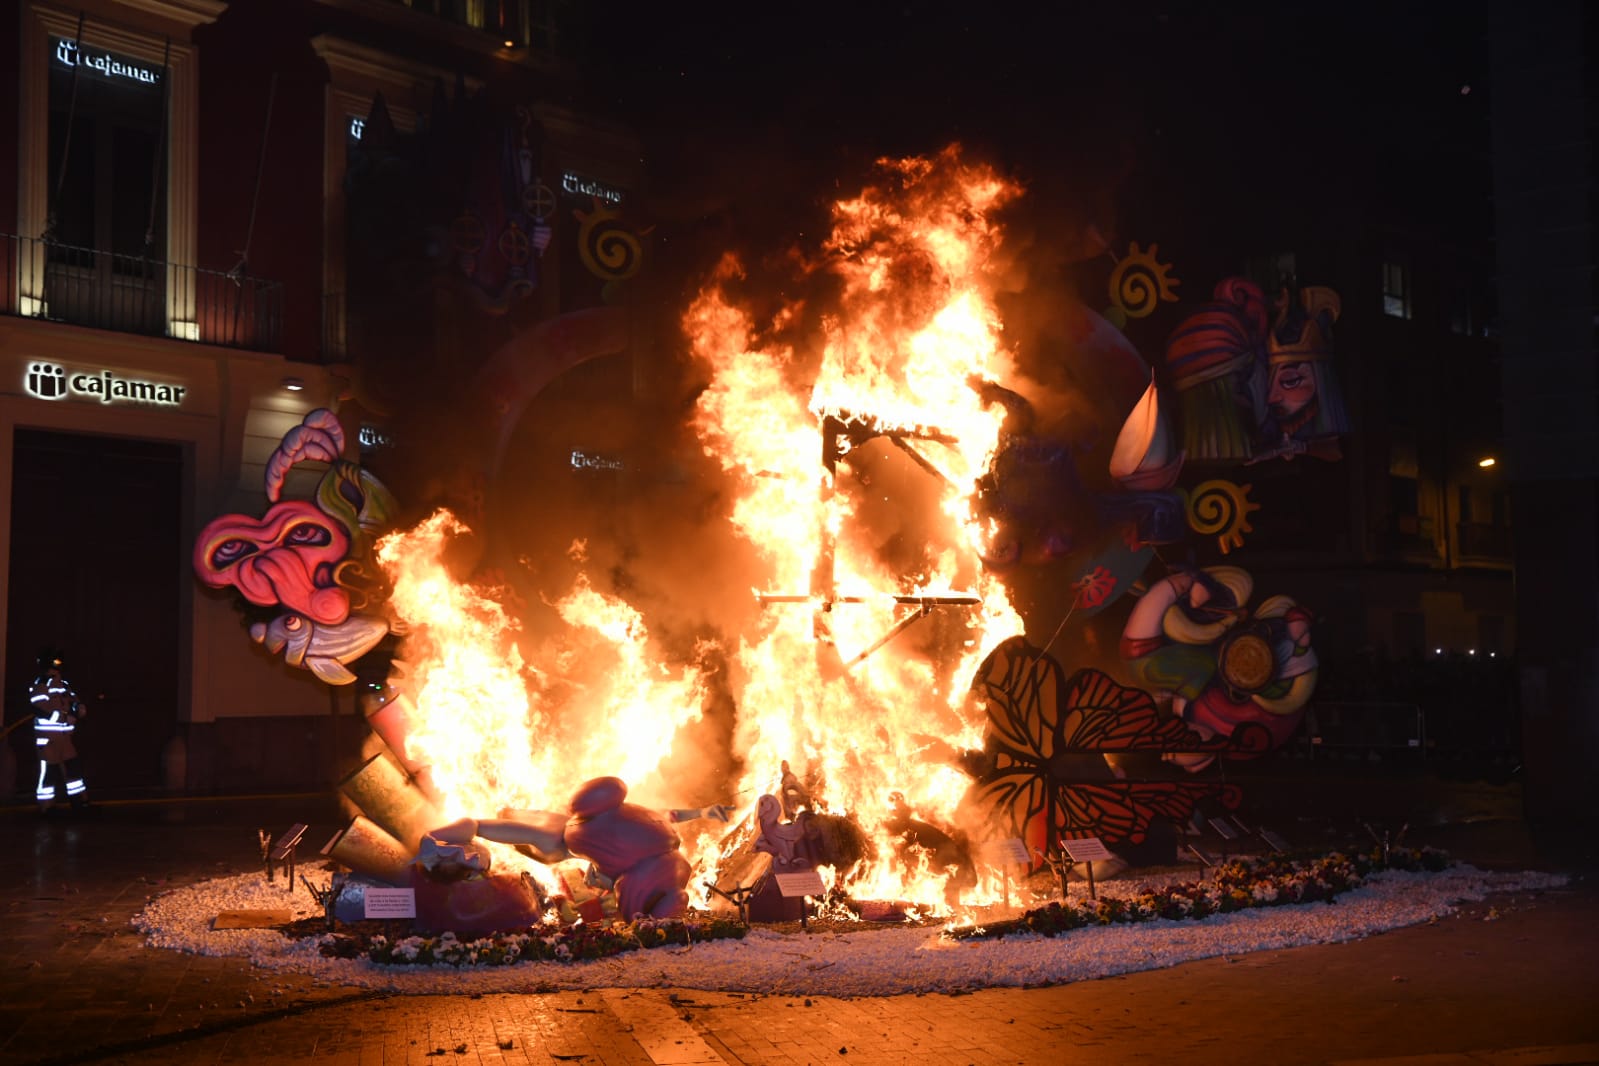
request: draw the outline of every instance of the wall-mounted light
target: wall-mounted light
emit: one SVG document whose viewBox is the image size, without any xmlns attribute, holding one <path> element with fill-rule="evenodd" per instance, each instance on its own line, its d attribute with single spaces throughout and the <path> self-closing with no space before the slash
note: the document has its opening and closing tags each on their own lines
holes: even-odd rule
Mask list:
<svg viewBox="0 0 1599 1066">
<path fill-rule="evenodd" d="M 301 391 L 305 388 L 305 384 L 303 380 L 297 377 L 285 377 L 282 382 L 283 388 L 291 392 L 297 392 Z"/>
<path fill-rule="evenodd" d="M 1491 456 L 1480 458 L 1477 465 L 1481 468 L 1488 468 L 1496 465 L 1496 459 Z"/>
<path fill-rule="evenodd" d="M 516 42 L 511 39 L 505 39 L 503 42 L 503 46 L 508 49 L 514 49 L 516 46 Z"/>
</svg>

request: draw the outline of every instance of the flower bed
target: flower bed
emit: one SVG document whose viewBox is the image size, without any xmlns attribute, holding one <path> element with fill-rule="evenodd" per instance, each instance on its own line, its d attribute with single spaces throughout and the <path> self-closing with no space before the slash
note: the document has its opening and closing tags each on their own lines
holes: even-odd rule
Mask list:
<svg viewBox="0 0 1599 1066">
<path fill-rule="evenodd" d="M 1130 896 L 1054 901 L 1014 919 L 945 929 L 943 936 L 955 940 L 1002 937 L 1011 934 L 1032 933 L 1050 937 L 1082 927 L 1158 920 L 1198 919 L 1253 908 L 1328 901 L 1357 886 L 1371 873 L 1383 869 L 1440 871 L 1452 863 L 1447 854 L 1436 849 L 1397 848 L 1347 854 L 1335 851 L 1316 858 L 1296 860 L 1281 857 L 1237 858 L 1214 868 L 1204 880 L 1141 889 Z"/>
<path fill-rule="evenodd" d="M 409 936 L 394 938 L 381 934 L 365 937 L 349 934 L 326 934 L 319 949 L 323 955 L 350 958 L 365 957 L 376 963 L 399 965 L 497 966 L 536 961 L 573 961 L 603 958 L 635 950 L 743 937 L 749 928 L 731 918 L 712 917 L 704 919 L 641 920 L 629 923 L 617 921 L 601 925 L 549 926 L 461 941 L 450 931 L 437 936 Z"/>
<path fill-rule="evenodd" d="M 945 929 L 942 936 L 951 940 L 990 939 L 1026 932 L 1051 937 L 1078 928 L 1158 920 L 1199 919 L 1246 909 L 1328 901 L 1361 884 L 1367 875 L 1383 869 L 1440 871 L 1452 863 L 1446 854 L 1435 849 L 1396 848 L 1389 851 L 1334 852 L 1306 860 L 1281 857 L 1237 858 L 1212 869 L 1204 879 L 1141 889 L 1129 895 L 1054 901 L 1017 918 Z M 604 958 L 642 949 L 745 937 L 749 927 L 730 917 L 697 918 L 543 926 L 462 941 L 450 931 L 437 936 L 401 935 L 389 922 L 378 928 L 321 935 L 318 951 L 328 957 L 363 958 L 379 964 L 402 966 L 504 966 L 524 962 L 569 962 Z"/>
</svg>

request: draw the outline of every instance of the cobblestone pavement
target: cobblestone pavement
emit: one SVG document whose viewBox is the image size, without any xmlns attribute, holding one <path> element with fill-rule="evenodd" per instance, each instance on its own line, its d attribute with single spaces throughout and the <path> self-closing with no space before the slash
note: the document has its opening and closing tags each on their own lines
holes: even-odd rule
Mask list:
<svg viewBox="0 0 1599 1066">
<path fill-rule="evenodd" d="M 1353 942 L 1198 961 L 1163 970 L 1045 988 L 849 999 L 718 993 L 673 989 L 402 997 L 257 971 L 243 959 L 199 957 L 147 947 L 128 922 L 152 896 L 174 885 L 256 869 L 255 829 L 312 820 L 307 842 L 325 840 L 340 819 L 325 797 L 105 804 L 90 817 L 42 819 L 30 810 L 0 811 L 0 842 L 6 853 L 0 888 L 8 936 L 0 943 L 0 1063 L 551 1063 L 609 1064 L 724 1063 L 1398 1063 L 1418 1065 L 1599 1063 L 1599 889 L 1587 875 L 1535 900 L 1491 900 L 1434 923 Z M 1482 867 L 1593 871 L 1593 834 L 1539 836 L 1503 815 L 1437 826 L 1412 841 L 1437 844 Z"/>
</svg>

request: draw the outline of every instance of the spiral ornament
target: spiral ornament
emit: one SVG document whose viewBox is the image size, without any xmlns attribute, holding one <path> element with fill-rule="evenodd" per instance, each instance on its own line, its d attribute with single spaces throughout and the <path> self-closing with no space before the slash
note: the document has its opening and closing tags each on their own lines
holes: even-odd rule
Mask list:
<svg viewBox="0 0 1599 1066">
<path fill-rule="evenodd" d="M 1214 479 L 1203 482 L 1191 489 L 1183 492 L 1187 520 L 1191 529 L 1203 536 L 1216 535 L 1219 549 L 1224 555 L 1243 544 L 1244 534 L 1254 530 L 1248 519 L 1251 513 L 1260 509 L 1260 505 L 1248 500 L 1251 485 L 1239 485 L 1224 479 Z"/>
<path fill-rule="evenodd" d="M 1170 275 L 1171 265 L 1160 263 L 1157 258 L 1158 245 L 1152 243 L 1147 251 L 1141 251 L 1137 242 L 1131 242 L 1126 256 L 1119 260 L 1109 279 L 1109 293 L 1112 307 L 1128 319 L 1148 317 L 1162 300 L 1175 301 L 1174 288 L 1180 284 L 1180 280 Z"/>
<path fill-rule="evenodd" d="M 573 211 L 581 225 L 578 237 L 579 254 L 584 266 L 595 276 L 607 281 L 621 280 L 635 275 L 642 265 L 644 250 L 640 235 L 622 222 L 619 211 L 596 199 L 594 208 L 589 212 Z"/>
</svg>

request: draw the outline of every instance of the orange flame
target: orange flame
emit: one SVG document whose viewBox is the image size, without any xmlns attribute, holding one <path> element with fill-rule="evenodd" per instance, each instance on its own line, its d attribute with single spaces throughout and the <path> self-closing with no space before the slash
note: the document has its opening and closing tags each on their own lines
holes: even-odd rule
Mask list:
<svg viewBox="0 0 1599 1066">
<path fill-rule="evenodd" d="M 725 294 L 740 268 L 728 258 L 684 318 L 695 353 L 713 372 L 694 421 L 706 449 L 735 480 L 741 493 L 730 518 L 770 564 L 769 593 L 811 593 L 810 608 L 772 604 L 760 632 L 742 635 L 737 654 L 744 675 L 736 746 L 751 770 L 746 784 L 763 790 L 784 758 L 826 778 L 821 791 L 834 809 L 853 813 L 869 830 L 890 817 L 889 794 L 898 790 L 923 812 L 951 812 L 970 781 L 952 766 L 923 757 L 931 736 L 959 746 L 980 743 L 981 725 L 964 705 L 967 680 L 983 655 L 1022 627 L 1001 586 L 983 573 L 969 498 L 998 446 L 1003 411 L 984 406 L 972 382 L 1008 377 L 1013 365 L 1001 342 L 988 268 L 1001 236 L 991 214 L 1019 192 L 985 168 L 963 165 L 953 149 L 936 160 L 882 161 L 883 183 L 835 206 L 829 265 L 843 284 L 840 309 L 824 318 L 821 363 L 807 393 L 793 383 L 798 354 L 765 337 Z M 864 532 L 893 522 L 896 502 L 862 482 L 904 486 L 912 500 L 935 488 L 937 513 L 898 519 L 902 528 L 919 532 L 927 548 L 909 559 L 886 559 Z M 908 610 L 893 595 L 967 593 L 981 598 L 980 608 L 947 607 L 935 655 L 913 647 L 909 630 L 878 646 Z M 850 886 L 853 893 L 942 904 L 942 872 L 880 863 Z M 851 434 L 836 472 L 821 465 L 823 418 L 829 414 L 878 431 L 910 431 L 891 447 L 869 429 Z M 892 856 L 895 842 L 880 832 L 879 853 Z"/>
<path fill-rule="evenodd" d="M 760 558 L 760 593 L 773 595 L 754 630 L 727 637 L 736 709 L 731 748 L 745 770 L 734 789 L 745 806 L 776 785 L 779 763 L 787 760 L 833 813 L 848 813 L 878 839 L 879 860 L 847 874 L 852 895 L 943 907 L 945 873 L 920 856 L 896 856 L 896 839 L 884 829 L 896 791 L 922 816 L 936 821 L 952 813 L 971 780 L 928 749 L 981 745 L 981 711 L 968 700 L 969 680 L 984 654 L 1023 627 L 1003 588 L 980 565 L 971 497 L 999 445 L 1004 411 L 984 404 L 974 382 L 1005 380 L 1015 372 L 992 296 L 1001 231 L 993 215 L 1021 190 L 951 149 L 934 159 L 881 160 L 878 183 L 835 206 L 824 266 L 837 279 L 838 304 L 821 317 L 818 349 L 798 352 L 778 338 L 812 308 L 784 306 L 765 332 L 728 294 L 743 269 L 728 256 L 682 319 L 694 356 L 711 374 L 693 415 L 693 428 L 736 492 L 727 518 Z M 395 585 L 393 607 L 409 627 L 403 685 L 417 709 L 409 745 L 431 768 L 453 814 L 487 816 L 506 806 L 558 809 L 583 779 L 612 773 L 630 782 L 633 800 L 671 806 L 675 797 L 663 794 L 660 760 L 682 728 L 699 717 L 707 683 L 703 665 L 670 666 L 653 647 L 642 613 L 582 578 L 553 606 L 568 628 L 566 637 L 527 666 L 517 648 L 517 624 L 487 591 L 451 580 L 438 560 L 460 523 L 441 513 L 413 530 L 385 538 L 379 554 Z"/>
</svg>

